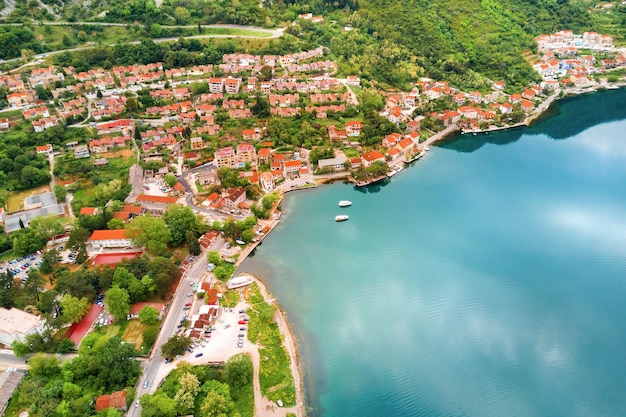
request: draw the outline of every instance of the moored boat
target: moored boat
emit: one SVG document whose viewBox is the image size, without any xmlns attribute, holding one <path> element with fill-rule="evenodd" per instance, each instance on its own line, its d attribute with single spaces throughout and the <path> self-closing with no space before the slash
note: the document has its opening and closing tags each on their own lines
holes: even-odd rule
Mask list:
<svg viewBox="0 0 626 417">
<path fill-rule="evenodd" d="M 239 275 L 239 276 L 231 278 L 227 283 L 227 288 L 230 289 L 240 288 L 248 285 L 254 282 L 254 278 L 251 274 L 243 273 Z"/>
<path fill-rule="evenodd" d="M 352 202 L 347 200 L 340 200 L 338 204 L 339 207 L 347 207 L 352 205 Z"/>
<path fill-rule="evenodd" d="M 345 215 L 338 215 L 335 218 L 335 220 L 336 222 L 340 222 L 348 220 L 349 216 Z"/>
</svg>

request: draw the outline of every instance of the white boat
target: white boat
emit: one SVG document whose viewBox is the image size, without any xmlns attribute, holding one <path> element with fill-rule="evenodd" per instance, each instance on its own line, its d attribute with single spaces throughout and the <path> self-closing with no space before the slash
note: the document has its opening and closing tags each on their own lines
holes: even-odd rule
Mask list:
<svg viewBox="0 0 626 417">
<path fill-rule="evenodd" d="M 352 202 L 347 200 L 340 200 L 338 204 L 339 207 L 347 207 L 352 205 Z"/>
<path fill-rule="evenodd" d="M 348 220 L 349 216 L 347 215 L 338 215 L 335 217 L 335 221 L 338 222 L 340 222 Z"/>
<path fill-rule="evenodd" d="M 231 278 L 227 283 L 228 290 L 229 289 L 231 289 L 243 287 L 248 285 L 254 282 L 254 277 L 248 274 L 244 273 L 243 273 L 239 275 L 239 276 Z"/>
</svg>

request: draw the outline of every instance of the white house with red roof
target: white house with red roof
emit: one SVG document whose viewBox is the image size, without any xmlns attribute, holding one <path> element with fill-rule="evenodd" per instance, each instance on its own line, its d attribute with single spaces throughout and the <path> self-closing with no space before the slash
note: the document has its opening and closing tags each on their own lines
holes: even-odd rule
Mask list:
<svg viewBox="0 0 626 417">
<path fill-rule="evenodd" d="M 39 154 L 47 154 L 52 152 L 53 148 L 54 147 L 50 144 L 45 144 L 47 145 L 36 146 L 36 153 Z"/>
<path fill-rule="evenodd" d="M 300 169 L 301 167 L 302 169 L 302 161 L 300 160 L 287 160 L 282 163 L 282 172 L 285 177 L 299 173 Z"/>
<path fill-rule="evenodd" d="M 398 141 L 400 141 L 402 137 L 399 133 L 393 133 L 386 136 L 382 139 L 382 144 L 385 148 L 390 149 L 394 147 Z"/>
<path fill-rule="evenodd" d="M 363 163 L 366 167 L 377 161 L 385 162 L 385 158 L 383 154 L 376 150 L 371 150 L 373 151 L 365 152 L 361 157 Z"/>
<path fill-rule="evenodd" d="M 111 248 L 128 247 L 132 246 L 132 240 L 125 229 L 118 229 L 114 230 L 95 230 L 92 234 L 89 240 L 93 248 L 97 249 L 102 248 Z"/>
<path fill-rule="evenodd" d="M 348 135 L 352 137 L 358 137 L 360 134 L 363 127 L 363 124 L 359 121 L 349 121 L 345 123 L 345 129 Z"/>
</svg>

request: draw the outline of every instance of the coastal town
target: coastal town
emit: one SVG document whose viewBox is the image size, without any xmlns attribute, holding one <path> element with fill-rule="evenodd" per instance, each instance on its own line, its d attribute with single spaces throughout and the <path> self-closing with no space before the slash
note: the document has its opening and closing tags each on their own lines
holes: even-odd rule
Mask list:
<svg viewBox="0 0 626 417">
<path fill-rule="evenodd" d="M 360 187 L 392 177 L 427 153 L 433 143 L 454 134 L 477 134 L 528 125 L 560 97 L 623 85 L 626 49 L 614 46 L 612 37 L 589 31 L 579 35 L 566 30 L 536 37 L 537 51 L 531 62 L 541 81 L 514 92 L 503 81 L 493 80 L 490 90 L 464 91 L 444 80 L 419 78 L 408 92 L 376 89 L 353 74 L 343 74 L 326 46 L 282 55 L 224 54 L 218 64 L 171 68 L 162 62 L 80 70 L 72 66 L 57 66 L 49 59 L 0 74 L 0 86 L 6 93 L 6 107 L 0 111 L 0 137 L 20 139 L 14 156 L 0 161 L 4 184 L 22 181 L 33 186 L 8 192 L 0 217 L 14 253 L 3 260 L 0 272 L 10 282 L 0 312 L 0 363 L 10 369 L 0 382 L 0 413 L 8 407 L 27 365 L 10 352 L 21 350 L 20 358 L 37 354 L 32 340 L 68 339 L 63 355 L 83 355 L 82 345 L 95 346 L 94 335 L 113 333 L 142 352 L 141 377 L 137 372 L 135 391 L 119 390 L 93 397 L 95 411 L 114 408 L 138 417 L 144 408 L 158 407 L 151 396 L 173 372 L 184 364 L 225 366 L 237 354 L 248 354 L 252 363 L 254 416 L 306 415 L 296 342 L 285 317 L 259 278 L 235 273 L 237 268 L 281 220 L 280 201 L 286 193 L 345 178 Z M 268 384 L 273 358 L 281 357 L 281 379 Z M 148 347 L 145 330 L 157 323 L 157 333 Z M 72 285 L 77 278 L 91 280 L 87 289 Z M 365 116 L 364 107 L 375 109 L 375 118 Z M 321 21 L 322 17 L 302 14 L 301 19 Z M 155 310 L 157 319 L 147 321 L 148 310 Z M 30 302 L 17 309 L 19 296 Z M 297 123 L 298 131 L 289 131 L 290 123 Z M 36 164 L 19 159 L 27 154 Z M 43 304 L 47 291 L 55 296 Z M 79 313 L 68 317 L 79 303 Z M 167 350 L 178 342 L 180 349 Z"/>
</svg>

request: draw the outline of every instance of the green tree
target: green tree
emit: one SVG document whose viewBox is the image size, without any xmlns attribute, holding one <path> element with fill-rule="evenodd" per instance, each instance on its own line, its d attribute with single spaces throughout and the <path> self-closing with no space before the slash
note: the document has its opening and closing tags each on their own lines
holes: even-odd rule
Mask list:
<svg viewBox="0 0 626 417">
<path fill-rule="evenodd" d="M 220 254 L 216 251 L 209 251 L 207 255 L 208 262 L 213 264 L 215 265 L 219 265 L 222 261 Z"/>
<path fill-rule="evenodd" d="M 97 359 L 99 367 L 97 378 L 99 385 L 113 390 L 117 390 L 134 383 L 135 378 L 140 374 L 140 367 L 139 362 L 135 359 L 136 353 L 133 345 L 124 342 L 118 335 L 107 340 L 102 347 L 96 350 Z"/>
<path fill-rule="evenodd" d="M 65 321 L 69 323 L 76 323 L 80 322 L 85 315 L 90 309 L 90 302 L 85 298 L 77 298 L 70 294 L 64 294 L 61 298 L 59 303 L 62 311 L 62 316 Z"/>
<path fill-rule="evenodd" d="M 115 270 L 113 277 L 113 286 L 117 286 L 124 289 L 128 289 L 132 282 L 137 281 L 137 278 L 127 269 L 122 266 L 118 266 Z"/>
<path fill-rule="evenodd" d="M 197 229 L 197 219 L 195 213 L 188 207 L 183 207 L 179 205 L 172 205 L 164 212 L 163 219 L 169 230 L 172 246 L 177 246 L 186 241 L 186 235 L 189 230 L 193 231 Z"/>
<path fill-rule="evenodd" d="M 209 381 L 206 385 L 210 385 L 211 391 L 209 391 L 200 408 L 200 417 L 227 417 L 228 413 L 234 408 L 234 404 L 230 395 L 230 391 L 228 385 L 220 383 L 216 381 Z"/>
<path fill-rule="evenodd" d="M 32 376 L 51 377 L 59 374 L 61 370 L 57 356 L 52 356 L 40 353 L 38 353 L 31 357 L 28 361 L 28 365 L 29 371 Z"/>
<path fill-rule="evenodd" d="M 14 284 L 13 277 L 9 271 L 0 272 L 0 306 L 8 309 L 15 305 L 15 301 L 13 293 L 14 289 L 13 288 Z"/>
<path fill-rule="evenodd" d="M 52 215 L 53 216 L 42 216 L 34 218 L 30 223 L 29 227 L 36 237 L 44 241 L 49 238 L 58 235 L 65 233 L 65 228 L 63 220 L 60 217 Z"/>
<path fill-rule="evenodd" d="M 25 356 L 26 354 L 30 353 L 30 347 L 27 345 L 16 340 L 16 341 L 13 342 L 11 346 L 15 355 L 15 356 L 20 357 L 20 358 Z"/>
<path fill-rule="evenodd" d="M 37 251 L 43 248 L 45 244 L 45 240 L 43 240 L 39 237 L 30 229 L 20 229 L 12 233 L 13 241 L 13 248 L 16 255 L 20 256 L 29 254 Z"/>
<path fill-rule="evenodd" d="M 128 293 L 125 289 L 114 286 L 105 293 L 108 306 L 109 310 L 116 318 L 119 321 L 123 319 L 129 314 L 130 310 L 130 298 Z"/>
<path fill-rule="evenodd" d="M 149 350 L 155 342 L 158 335 L 159 330 L 158 326 L 150 326 L 143 330 L 142 339 L 142 343 L 144 350 L 144 352 Z"/>
<path fill-rule="evenodd" d="M 41 289 L 44 285 L 44 280 L 40 273 L 37 269 L 34 269 L 29 272 L 29 275 L 24 284 L 24 289 L 29 296 L 33 297 L 31 300 L 39 301 L 39 293 Z"/>
<path fill-rule="evenodd" d="M 190 13 L 189 12 L 186 8 L 179 6 L 174 9 L 174 15 L 175 19 L 178 24 L 184 24 L 188 22 L 190 17 Z"/>
<path fill-rule="evenodd" d="M 161 348 L 163 356 L 167 358 L 173 358 L 177 355 L 181 355 L 191 346 L 192 342 L 190 338 L 182 336 L 175 335 L 170 338 L 167 342 L 163 344 Z"/>
<path fill-rule="evenodd" d="M 270 106 L 268 100 L 263 96 L 259 93 L 257 93 L 255 103 L 252 107 L 252 113 L 261 118 L 268 118 L 270 114 Z"/>
<path fill-rule="evenodd" d="M 55 183 L 54 190 L 55 198 L 60 202 L 65 202 L 67 194 L 67 190 L 63 186 L 56 184 Z"/>
<path fill-rule="evenodd" d="M 42 262 L 39 268 L 40 272 L 44 274 L 48 274 L 52 272 L 54 266 L 58 265 L 60 258 L 58 251 L 53 249 L 54 250 L 49 250 L 45 251 L 42 255 Z"/>
<path fill-rule="evenodd" d="M 35 87 L 35 91 L 39 99 L 45 101 L 49 100 L 52 98 L 52 94 L 50 90 L 42 85 L 38 85 Z"/>
<path fill-rule="evenodd" d="M 151 255 L 160 255 L 164 254 L 171 239 L 170 233 L 163 219 L 152 217 L 150 214 L 134 218 L 127 227 L 130 236 L 136 245 L 145 247 Z"/>
<path fill-rule="evenodd" d="M 174 399 L 169 398 L 166 393 L 157 393 L 153 395 L 145 394 L 140 399 L 140 403 L 142 407 L 141 417 L 173 417 L 177 416 L 177 405 Z"/>
<path fill-rule="evenodd" d="M 189 252 L 190 255 L 198 256 L 201 252 L 201 248 L 198 239 L 193 231 L 189 230 L 186 234 L 186 242 Z"/>
<path fill-rule="evenodd" d="M 139 319 L 142 324 L 153 325 L 157 323 L 159 319 L 159 313 L 157 309 L 150 306 L 145 306 L 140 310 L 139 315 Z"/>
<path fill-rule="evenodd" d="M 190 373 L 185 373 L 179 377 L 178 382 L 181 387 L 177 392 L 174 398 L 178 406 L 178 411 L 179 415 L 186 415 L 191 413 L 195 405 L 195 398 L 200 391 L 200 382 L 194 374 Z"/>
<path fill-rule="evenodd" d="M 174 187 L 174 185 L 178 182 L 178 178 L 174 175 L 170 173 L 169 173 L 165 175 L 164 180 L 165 184 L 169 187 Z"/>
<path fill-rule="evenodd" d="M 125 223 L 123 220 L 115 218 L 111 218 L 107 223 L 107 229 L 113 230 L 118 229 L 124 229 L 125 225 Z"/>
<path fill-rule="evenodd" d="M 244 355 L 238 355 L 233 357 L 226 363 L 225 370 L 225 377 L 228 384 L 235 389 L 239 389 L 252 383 L 253 371 L 252 363 L 249 357 Z"/>
</svg>

